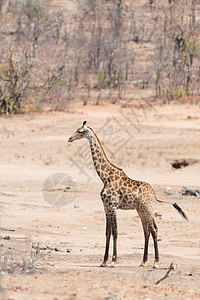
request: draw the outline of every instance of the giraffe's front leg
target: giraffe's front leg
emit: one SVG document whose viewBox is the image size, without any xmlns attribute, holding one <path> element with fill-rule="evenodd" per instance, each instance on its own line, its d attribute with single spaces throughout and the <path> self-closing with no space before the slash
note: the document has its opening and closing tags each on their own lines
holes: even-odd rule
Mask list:
<svg viewBox="0 0 200 300">
<path fill-rule="evenodd" d="M 113 210 L 112 214 L 111 215 L 112 232 L 113 240 L 113 250 L 112 263 L 116 262 L 117 260 L 117 233 L 118 235 L 117 228 L 117 221 L 116 210 Z"/>
<path fill-rule="evenodd" d="M 107 265 L 106 266 L 108 259 L 109 252 L 109 248 L 111 233 L 111 219 L 110 214 L 106 214 L 106 245 L 104 257 L 103 263 L 99 266 L 102 267 L 106 267 Z"/>
</svg>

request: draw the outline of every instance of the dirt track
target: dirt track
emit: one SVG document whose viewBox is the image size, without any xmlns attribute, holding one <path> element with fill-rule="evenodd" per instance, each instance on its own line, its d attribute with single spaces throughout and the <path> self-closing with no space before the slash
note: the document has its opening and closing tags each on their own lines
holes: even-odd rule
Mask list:
<svg viewBox="0 0 200 300">
<path fill-rule="evenodd" d="M 200 201 L 197 197 L 181 196 L 182 185 L 200 189 L 200 106 L 181 105 L 157 106 L 144 109 L 122 108 L 116 105 L 89 106 L 70 107 L 68 112 L 47 113 L 1 118 L 0 135 L 1 150 L 0 171 L 1 265 L 1 291 L 3 299 L 154 299 L 200 299 L 199 279 L 200 273 L 200 237 L 199 233 L 200 223 Z M 159 231 L 160 269 L 152 269 L 153 261 L 153 244 L 151 239 L 149 261 L 144 268 L 138 267 L 142 259 L 143 249 L 143 233 L 140 220 L 135 211 L 118 211 L 119 236 L 118 241 L 119 261 L 115 268 L 99 268 L 103 257 L 105 242 L 105 218 L 99 194 L 102 187 L 100 179 L 95 175 L 87 141 L 78 141 L 68 145 L 67 139 L 81 124 L 84 120 L 96 131 L 111 161 L 122 168 L 132 178 L 146 181 L 152 184 L 159 198 L 178 203 L 189 217 L 189 222 L 185 222 L 172 206 L 164 204 L 156 204 L 156 221 Z M 44 181 L 55 173 L 68 174 L 77 187 L 76 193 L 69 194 L 69 189 L 64 192 L 67 196 L 60 203 L 53 206 L 49 197 L 46 202 L 42 193 Z M 171 262 L 177 265 L 177 269 L 171 276 L 156 286 L 155 282 L 165 274 Z M 190 165 L 176 170 L 171 166 L 176 160 L 185 161 Z M 165 194 L 165 190 L 174 194 Z M 31 250 L 33 260 L 31 265 Z M 58 195 L 63 192 L 58 190 Z"/>
</svg>

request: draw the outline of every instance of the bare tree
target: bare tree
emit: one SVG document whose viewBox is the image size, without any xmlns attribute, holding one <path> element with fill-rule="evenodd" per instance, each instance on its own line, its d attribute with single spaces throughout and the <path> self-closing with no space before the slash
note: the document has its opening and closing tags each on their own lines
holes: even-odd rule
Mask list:
<svg viewBox="0 0 200 300">
<path fill-rule="evenodd" d="M 1 44 L 0 53 L 0 105 L 2 113 L 16 113 L 22 111 L 27 101 L 34 106 L 42 108 L 46 105 L 54 109 L 61 109 L 76 96 L 83 100 L 84 106 L 89 100 L 91 95 L 95 93 L 97 100 L 97 104 L 103 99 L 111 98 L 115 100 L 124 99 L 124 92 L 136 88 L 150 88 L 154 96 L 170 100 L 179 97 L 199 93 L 200 61 L 200 49 L 199 44 L 200 28 L 198 23 L 200 8 L 199 1 L 192 0 L 174 1 L 150 1 L 143 5 L 133 2 L 126 2 L 119 0 L 81 0 L 76 2 L 72 11 L 62 9 L 54 10 L 50 9 L 51 1 L 33 0 L 0 1 L 0 40 Z"/>
</svg>

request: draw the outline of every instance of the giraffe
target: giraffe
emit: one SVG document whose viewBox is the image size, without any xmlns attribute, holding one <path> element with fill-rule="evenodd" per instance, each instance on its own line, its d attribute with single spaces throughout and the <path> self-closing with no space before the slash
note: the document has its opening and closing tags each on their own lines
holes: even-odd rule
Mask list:
<svg viewBox="0 0 200 300">
<path fill-rule="evenodd" d="M 106 268 L 109 254 L 109 247 L 111 234 L 113 238 L 113 246 L 112 265 L 117 261 L 117 217 L 116 213 L 117 209 L 128 210 L 136 210 L 141 220 L 144 233 L 144 253 L 142 262 L 140 266 L 144 266 L 148 259 L 148 246 L 150 234 L 152 235 L 155 253 L 155 262 L 159 262 L 159 255 L 157 239 L 157 227 L 154 219 L 153 206 L 154 202 L 156 201 L 164 203 L 172 204 L 177 211 L 187 220 L 187 216 L 177 204 L 159 200 L 150 184 L 142 181 L 134 180 L 128 177 L 122 169 L 110 162 L 94 130 L 86 125 L 87 121 L 84 121 L 82 126 L 69 138 L 68 142 L 72 142 L 86 137 L 89 141 L 94 166 L 98 175 L 103 183 L 103 188 L 100 194 L 104 207 L 106 218 L 106 242 L 104 258 L 101 266 Z"/>
</svg>

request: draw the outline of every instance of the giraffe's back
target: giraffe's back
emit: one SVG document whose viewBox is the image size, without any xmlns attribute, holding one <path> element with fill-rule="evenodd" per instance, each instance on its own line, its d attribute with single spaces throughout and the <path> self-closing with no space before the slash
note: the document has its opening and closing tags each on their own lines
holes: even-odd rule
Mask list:
<svg viewBox="0 0 200 300">
<path fill-rule="evenodd" d="M 119 204 L 118 208 L 120 209 L 127 210 L 135 209 L 139 210 L 143 208 L 143 206 L 152 209 L 155 198 L 155 193 L 153 189 L 150 184 L 146 183 L 146 182 L 134 180 L 130 178 L 127 175 L 126 179 L 124 176 L 123 180 L 123 184 L 119 189 L 120 198 L 119 200 Z"/>
</svg>

